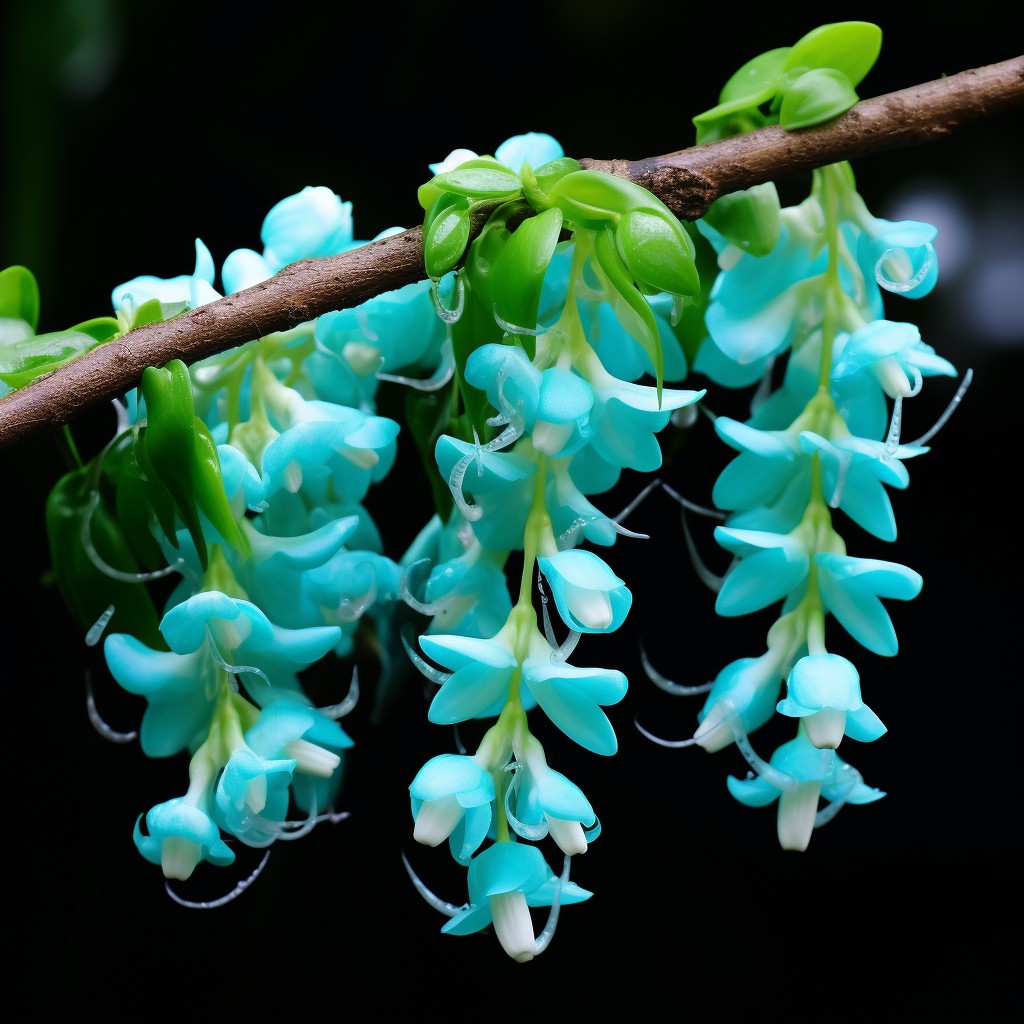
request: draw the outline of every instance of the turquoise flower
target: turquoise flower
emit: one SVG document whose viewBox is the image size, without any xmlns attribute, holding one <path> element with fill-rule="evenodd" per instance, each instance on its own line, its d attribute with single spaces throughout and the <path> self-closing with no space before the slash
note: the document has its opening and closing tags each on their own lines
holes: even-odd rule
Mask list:
<svg viewBox="0 0 1024 1024">
<path fill-rule="evenodd" d="M 884 541 L 894 541 L 897 534 L 895 516 L 886 488 L 907 489 L 910 475 L 902 461 L 929 452 L 928 447 L 905 445 L 892 446 L 883 441 L 875 441 L 851 435 L 830 440 L 810 431 L 803 431 L 799 437 L 803 451 L 820 454 L 823 492 L 830 505 L 839 508 L 867 532 Z"/>
<path fill-rule="evenodd" d="M 433 371 L 441 364 L 443 343 L 446 337 L 445 325 L 437 315 L 430 294 L 430 282 L 425 280 L 383 293 L 357 306 L 323 314 L 316 321 L 314 329 L 316 348 L 305 363 L 309 380 L 318 398 L 370 412 L 379 384 L 378 373 L 416 373 L 421 370 Z"/>
<path fill-rule="evenodd" d="M 162 306 L 175 307 L 173 312 L 178 312 L 183 308 L 193 309 L 222 297 L 213 287 L 215 271 L 212 256 L 203 242 L 198 237 L 195 241 L 196 257 L 195 269 L 191 275 L 182 275 L 165 279 L 149 275 L 139 276 L 115 288 L 112 293 L 112 302 L 115 310 L 121 310 L 127 301 L 136 308 L 154 298 L 159 300 Z"/>
<path fill-rule="evenodd" d="M 514 800 L 514 818 L 511 822 L 514 829 L 525 838 L 538 840 L 549 834 L 565 855 L 572 856 L 586 852 L 589 843 L 600 834 L 601 828 L 590 802 L 579 788 L 564 775 L 549 767 L 539 742 L 530 736 L 521 750 L 517 752 L 522 762 L 507 797 L 507 804 Z"/>
<path fill-rule="evenodd" d="M 530 961 L 535 954 L 536 942 L 529 907 L 553 906 L 556 896 L 562 906 L 587 900 L 593 893 L 571 882 L 563 882 L 553 873 L 536 847 L 516 842 L 500 842 L 492 845 L 472 859 L 468 873 L 469 904 L 440 929 L 446 934 L 465 935 L 477 932 L 492 924 L 498 939 L 506 953 L 518 962 Z"/>
<path fill-rule="evenodd" d="M 537 560 L 539 568 L 548 582 L 558 611 L 563 621 L 570 629 L 583 633 L 611 633 L 622 624 L 632 604 L 632 594 L 623 582 L 599 556 L 587 550 L 568 549 Z"/>
<path fill-rule="evenodd" d="M 922 341 L 918 328 L 910 323 L 874 320 L 847 336 L 839 351 L 831 373 L 832 384 L 838 393 L 848 397 L 869 386 L 881 388 L 890 398 L 907 397 L 917 393 L 921 386 L 922 378 L 940 375 L 955 377 L 957 372 L 950 362 L 936 354 L 934 348 Z"/>
<path fill-rule="evenodd" d="M 491 343 L 481 346 L 470 355 L 465 368 L 465 381 L 486 393 L 492 406 L 512 423 L 520 421 L 531 436 L 535 449 L 557 458 L 570 457 L 588 442 L 591 433 L 587 425 L 594 396 L 588 384 L 574 373 L 555 367 L 541 371 L 532 365 L 524 350 L 517 346 Z"/>
<path fill-rule="evenodd" d="M 866 229 L 858 236 L 856 244 L 857 261 L 866 280 L 875 282 L 887 291 L 914 299 L 928 295 L 937 283 L 938 263 L 933 243 L 938 228 L 925 222 L 909 221 L 894 222 L 868 216 L 866 220 Z"/>
<path fill-rule="evenodd" d="M 855 640 L 874 653 L 884 656 L 895 656 L 898 650 L 898 641 L 890 617 L 879 598 L 910 600 L 918 595 L 923 584 L 921 575 L 909 568 L 893 562 L 874 559 L 856 558 L 836 553 L 819 553 L 814 556 L 820 593 L 824 605 Z"/>
<path fill-rule="evenodd" d="M 770 770 L 755 778 L 743 780 L 731 776 L 726 780 L 729 791 L 739 802 L 752 807 L 765 807 L 778 799 L 777 832 L 782 849 L 804 851 L 808 846 L 817 819 L 819 796 L 831 802 L 841 801 L 856 804 L 873 802 L 883 797 L 885 792 L 866 786 L 831 749 L 818 749 L 802 734 L 796 738 L 778 747 L 770 759 Z"/>
<path fill-rule="evenodd" d="M 472 548 L 462 556 L 437 565 L 431 572 L 424 586 L 424 605 L 433 612 L 427 632 L 481 637 L 492 636 L 499 631 L 513 609 L 503 564 L 476 541 Z"/>
<path fill-rule="evenodd" d="M 697 222 L 698 229 L 715 246 L 721 270 L 712 286 L 705 315 L 708 337 L 702 345 L 702 351 L 710 342 L 728 361 L 702 354 L 699 361 L 700 370 L 724 386 L 742 386 L 762 377 L 770 359 L 785 352 L 809 317 L 807 311 L 821 311 L 820 278 L 827 266 L 827 250 L 821 245 L 819 231 L 812 215 L 815 205 L 809 200 L 799 206 L 783 210 L 779 240 L 771 252 L 759 257 L 738 249 L 702 220 Z M 737 376 L 729 368 L 731 364 L 751 368 Z"/>
<path fill-rule="evenodd" d="M 265 759 L 291 759 L 295 761 L 295 769 L 291 779 L 291 794 L 298 807 L 312 815 L 333 805 L 340 782 L 343 751 L 353 746 L 353 741 L 335 719 L 310 704 L 309 700 L 301 691 L 281 688 L 275 692 L 274 699 L 267 703 L 256 722 L 245 735 L 247 745 Z"/>
<path fill-rule="evenodd" d="M 551 649 L 546 642 L 534 644 L 534 652 L 522 664 L 523 685 L 554 725 L 579 745 L 595 753 L 611 756 L 617 751 L 617 740 L 613 727 L 599 706 L 614 705 L 626 695 L 628 679 L 618 670 L 595 668 L 577 668 L 551 657 Z"/>
<path fill-rule="evenodd" d="M 250 669 L 240 675 L 244 684 L 261 704 L 270 699 L 272 688 L 279 686 L 299 691 L 298 673 L 325 655 L 336 644 L 341 632 L 336 625 L 293 630 L 275 626 L 256 605 L 215 591 L 203 591 L 170 608 L 161 621 L 160 630 L 171 650 L 157 652 L 129 634 L 110 634 L 104 642 L 104 652 L 111 674 L 122 687 L 147 699 L 139 737 L 144 752 L 150 757 L 165 757 L 194 747 L 206 737 L 218 692 L 218 675 L 224 662 Z"/>
<path fill-rule="evenodd" d="M 764 531 L 717 526 L 714 536 L 720 545 L 733 554 L 734 562 L 726 574 L 714 606 L 719 615 L 732 617 L 755 612 L 787 597 L 804 585 L 811 562 L 806 547 L 796 536 Z"/>
<path fill-rule="evenodd" d="M 529 132 L 508 138 L 497 147 L 494 154 L 495 159 L 519 174 L 523 163 L 528 164 L 535 169 L 550 161 L 565 156 L 562 147 L 556 139 L 545 133 Z M 431 174 L 437 175 L 454 169 L 469 160 L 475 159 L 480 155 L 471 149 L 459 148 L 450 152 L 443 161 L 428 164 Z"/>
<path fill-rule="evenodd" d="M 704 396 L 705 390 L 663 389 L 659 403 L 657 389 L 620 380 L 610 376 L 592 350 L 579 360 L 577 368 L 594 392 L 594 402 L 589 421 L 591 432 L 589 446 L 600 459 L 615 469 L 628 468 L 643 472 L 653 472 L 662 466 L 662 452 L 656 436 L 668 423 L 672 412 L 692 404 Z M 594 492 L 573 472 L 577 483 L 587 494 Z"/>
<path fill-rule="evenodd" d="M 740 454 L 728 463 L 716 479 L 712 493 L 712 499 L 716 507 L 728 510 L 746 510 L 775 504 L 789 488 L 803 496 L 801 501 L 794 497 L 793 506 L 806 505 L 810 495 L 811 457 L 801 449 L 798 433 L 788 430 L 760 430 L 720 414 L 714 421 L 715 430 L 722 439 Z"/>
<path fill-rule="evenodd" d="M 623 381 L 634 382 L 646 374 L 653 378 L 656 371 L 649 356 L 635 338 L 626 331 L 610 303 L 605 301 L 581 300 L 579 304 L 581 321 L 585 336 L 608 373 Z M 687 372 L 686 358 L 672 324 L 674 298 L 667 293 L 645 296 L 654 316 L 663 355 L 663 378 L 667 381 L 682 381 Z M 564 255 L 566 274 L 571 260 L 571 247 Z M 565 285 L 563 280 L 559 297 L 564 301 Z M 546 277 L 545 288 L 549 285 Z"/>
<path fill-rule="evenodd" d="M 306 186 L 301 191 L 278 202 L 266 215 L 261 230 L 261 240 L 264 246 L 264 259 L 275 272 L 292 263 L 302 259 L 333 256 L 352 246 L 352 204 L 341 200 L 333 191 L 325 186 Z"/>
<path fill-rule="evenodd" d="M 508 138 L 497 147 L 494 154 L 496 159 L 517 173 L 519 173 L 524 163 L 535 169 L 551 161 L 564 157 L 564 151 L 560 143 L 548 133 L 529 132 Z"/>
<path fill-rule="evenodd" d="M 744 733 L 751 734 L 772 718 L 782 681 L 778 651 L 770 649 L 759 657 L 744 657 L 727 664 L 716 676 L 698 718 L 699 725 L 694 734 L 694 741 L 710 753 L 723 749 L 735 740 L 735 726 L 737 722 Z"/>
<path fill-rule="evenodd" d="M 298 401 L 289 404 L 287 422 L 278 421 L 274 426 L 282 431 L 266 448 L 262 456 L 263 498 L 270 499 L 279 489 L 296 493 L 301 487 L 311 502 L 332 501 L 361 502 L 372 484 L 384 478 L 394 461 L 399 427 L 395 421 L 331 403 L 317 400 L 303 400 L 293 391 Z"/>
<path fill-rule="evenodd" d="M 217 825 L 204 807 L 200 806 L 189 797 L 179 797 L 153 806 L 145 816 L 147 834 L 143 833 L 140 826 L 142 815 L 137 819 L 134 830 L 135 845 L 144 858 L 151 863 L 162 866 L 165 877 L 187 881 L 200 861 L 208 861 L 217 866 L 226 866 L 234 861 L 235 855 L 221 838 Z"/>
<path fill-rule="evenodd" d="M 419 642 L 425 653 L 451 672 L 433 698 L 428 711 L 428 720 L 436 724 L 448 725 L 499 712 L 506 699 L 513 674 L 518 667 L 518 662 L 502 632 L 491 639 L 484 639 L 454 635 L 420 635 Z"/>
<path fill-rule="evenodd" d="M 442 477 L 447 480 L 460 509 L 472 523 L 473 532 L 484 547 L 499 551 L 509 551 L 521 548 L 526 521 L 531 502 L 534 476 L 537 467 L 534 461 L 516 453 L 483 452 L 477 458 L 477 449 L 472 445 L 443 434 L 436 442 L 435 458 Z"/>
<path fill-rule="evenodd" d="M 444 754 L 431 758 L 419 771 L 410 785 L 411 809 L 415 824 L 414 835 L 415 841 L 434 847 L 448 838 L 453 857 L 460 863 L 466 863 L 487 837 L 492 817 L 491 804 L 495 797 L 495 786 L 490 772 L 472 756 Z"/>
<path fill-rule="evenodd" d="M 281 833 L 281 826 L 286 817 L 290 800 L 289 787 L 296 763 L 294 759 L 269 759 L 246 746 L 233 751 L 218 781 L 215 799 L 219 826 L 248 846 L 259 847 L 270 845 Z"/>
<path fill-rule="evenodd" d="M 824 653 L 805 656 L 796 662 L 787 680 L 787 696 L 777 704 L 778 712 L 789 717 L 801 719 L 808 739 L 817 747 L 835 749 L 845 734 L 863 742 L 874 741 L 887 731 L 875 713 L 862 701 L 859 674 L 851 662 L 838 655 Z"/>
</svg>

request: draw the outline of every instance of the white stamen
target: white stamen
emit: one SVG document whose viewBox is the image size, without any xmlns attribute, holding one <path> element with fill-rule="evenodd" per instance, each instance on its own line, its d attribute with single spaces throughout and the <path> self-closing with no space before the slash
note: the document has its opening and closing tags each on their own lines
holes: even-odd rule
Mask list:
<svg viewBox="0 0 1024 1024">
<path fill-rule="evenodd" d="M 695 745 L 698 741 L 693 737 L 681 740 L 672 741 L 661 738 L 650 732 L 640 725 L 638 721 L 634 718 L 634 725 L 644 736 L 653 742 L 661 746 L 672 749 L 676 749 L 683 748 Z"/>
<path fill-rule="evenodd" d="M 339 755 L 320 746 L 300 738 L 287 743 L 284 748 L 285 754 L 296 761 L 296 770 L 301 772 L 319 777 L 329 778 L 340 763 Z"/>
<path fill-rule="evenodd" d="M 948 420 L 959 404 L 967 390 L 973 378 L 973 369 L 968 368 L 962 382 L 945 410 L 933 427 L 920 437 L 911 443 L 912 447 L 922 446 L 928 443 Z"/>
<path fill-rule="evenodd" d="M 168 879 L 187 880 L 193 873 L 201 858 L 201 845 L 182 836 L 173 836 L 164 839 L 161 844 L 161 865 L 164 876 Z"/>
<path fill-rule="evenodd" d="M 570 856 L 566 854 L 563 861 L 563 869 L 558 880 L 547 922 L 537 939 L 533 949 L 533 955 L 540 955 L 549 945 L 554 935 L 559 914 L 561 893 L 562 889 L 569 882 L 570 862 Z"/>
<path fill-rule="evenodd" d="M 824 708 L 811 715 L 805 716 L 802 720 L 807 737 L 814 746 L 820 749 L 834 749 L 838 747 L 845 733 L 846 720 L 847 714 L 845 710 L 839 710 L 831 708 Z"/>
<path fill-rule="evenodd" d="M 354 665 L 347 695 L 342 701 L 332 705 L 320 708 L 320 712 L 333 720 L 337 720 L 349 714 L 358 703 L 359 695 L 358 668 Z"/>
<path fill-rule="evenodd" d="M 416 816 L 413 837 L 418 843 L 434 847 L 447 840 L 464 816 L 465 810 L 454 795 L 449 794 L 443 797 L 423 802 Z"/>
<path fill-rule="evenodd" d="M 545 815 L 551 837 L 566 856 L 571 856 L 584 853 L 588 850 L 588 844 L 584 831 L 580 822 L 560 819 Z"/>
<path fill-rule="evenodd" d="M 820 790 L 820 783 L 816 781 L 799 783 L 793 788 L 784 791 L 780 794 L 777 822 L 777 832 L 780 845 L 785 850 L 804 851 L 808 847 L 814 826 Z"/>
<path fill-rule="evenodd" d="M 519 963 L 528 962 L 534 958 L 536 942 L 531 915 L 524 894 L 518 891 L 488 896 L 496 937 L 507 954 Z"/>
</svg>

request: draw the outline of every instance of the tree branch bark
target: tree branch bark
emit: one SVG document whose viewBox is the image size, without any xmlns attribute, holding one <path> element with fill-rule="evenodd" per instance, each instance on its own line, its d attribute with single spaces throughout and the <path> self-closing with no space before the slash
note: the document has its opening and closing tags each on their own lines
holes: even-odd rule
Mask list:
<svg viewBox="0 0 1024 1024">
<path fill-rule="evenodd" d="M 267 281 L 164 322 L 142 327 L 103 345 L 0 399 L 0 448 L 10 446 L 42 430 L 61 427 L 98 403 L 112 400 L 137 386 L 144 370 L 176 358 L 190 364 L 231 347 L 306 322 L 332 310 L 356 306 L 376 295 L 425 278 L 420 226 L 335 256 L 296 262 Z M 657 195 L 681 219 L 694 220 L 704 215 L 712 202 L 720 196 L 807 169 L 945 137 L 965 125 L 1005 112 L 1024 103 L 1024 58 L 1020 56 L 861 102 L 827 125 L 792 132 L 773 127 L 666 155 L 634 161 L 583 159 L 582 166 L 631 179 Z"/>
</svg>

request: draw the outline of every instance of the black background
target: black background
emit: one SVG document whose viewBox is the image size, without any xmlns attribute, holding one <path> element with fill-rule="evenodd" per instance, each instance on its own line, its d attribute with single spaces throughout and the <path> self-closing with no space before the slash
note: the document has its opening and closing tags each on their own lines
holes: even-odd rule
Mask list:
<svg viewBox="0 0 1024 1024">
<path fill-rule="evenodd" d="M 889 604 L 902 647 L 893 660 L 856 651 L 865 698 L 890 728 L 878 743 L 843 753 L 888 797 L 873 806 L 847 808 L 799 855 L 778 850 L 772 810 L 744 809 L 725 792 L 725 776 L 746 770 L 736 751 L 669 750 L 648 742 L 632 722 L 671 738 L 691 734 L 698 703 L 665 695 L 644 677 L 637 648 L 642 637 L 656 667 L 678 681 L 703 682 L 733 658 L 760 653 L 772 613 L 723 622 L 687 560 L 678 508 L 655 492 L 628 521 L 650 541 L 620 540 L 608 558 L 634 592 L 634 609 L 616 636 L 584 639 L 574 663 L 622 667 L 631 690 L 609 713 L 621 741 L 618 755 L 601 759 L 544 730 L 549 757 L 590 795 L 605 830 L 572 873 L 595 897 L 563 913 L 551 948 L 527 966 L 508 961 L 490 932 L 459 939 L 438 934 L 443 919 L 416 896 L 399 859 L 403 849 L 427 884 L 453 903 L 466 898 L 449 855 L 412 844 L 407 786 L 424 759 L 454 747 L 451 732 L 429 724 L 416 680 L 391 716 L 376 724 L 362 705 L 345 723 L 355 740 L 340 806 L 352 817 L 291 844 L 279 843 L 255 885 L 229 906 L 209 912 L 178 907 L 130 840 L 136 815 L 185 789 L 186 761 L 154 762 L 99 737 L 85 715 L 85 672 L 91 670 L 102 709 L 115 728 L 134 728 L 142 705 L 120 695 L 42 578 L 49 564 L 42 518 L 45 495 L 62 468 L 51 437 L 34 438 L 2 454 L 6 727 L 7 933 L 19 949 L 8 981 L 21 1018 L 228 1019 L 315 1013 L 359 1019 L 805 1019 L 1008 1019 L 1020 1011 L 1018 976 L 1020 625 L 1018 522 L 1022 263 L 1021 115 L 1013 112 L 918 147 L 854 162 L 861 191 L 876 216 L 934 218 L 940 226 L 941 283 L 928 299 L 887 307 L 975 381 L 929 455 L 910 463 L 911 487 L 893 495 L 900 537 L 886 546 L 845 525 L 850 554 L 893 559 L 921 571 L 926 584 L 915 602 Z M 571 156 L 639 158 L 692 144 L 691 116 L 714 104 L 723 81 L 744 61 L 830 20 L 871 19 L 885 30 L 881 57 L 858 91 L 865 98 L 1019 55 L 1019 29 L 991 4 L 972 4 L 954 17 L 915 6 L 739 9 L 637 0 L 622 4 L 281 5 L 262 10 L 227 4 L 21 3 L 5 5 L 2 264 L 26 263 L 41 281 L 43 331 L 107 312 L 111 288 L 136 275 L 190 273 L 198 234 L 220 262 L 236 246 L 259 247 L 259 226 L 270 205 L 308 184 L 326 184 L 353 203 L 357 238 L 421 220 L 414 193 L 435 162 L 459 145 L 488 153 L 512 133 L 548 130 Z M 703 504 L 726 457 L 703 420 L 660 475 L 678 491 Z M 406 498 L 420 471 L 409 454 L 368 502 L 396 557 L 424 520 Z M 951 398 L 957 382 L 939 377 L 907 408 L 905 439 L 925 432 Z M 244 848 L 234 869 L 201 868 L 185 892 L 194 900 L 220 896 L 258 862 Z M 112 412 L 95 409 L 74 425 L 86 453 L 110 435 Z M 613 514 L 644 484 L 632 477 L 596 503 Z M 713 570 L 725 568 L 708 530 L 697 539 Z M 737 395 L 710 393 L 712 410 L 736 408 Z M 68 27 L 86 11 L 86 44 Z"/>
</svg>

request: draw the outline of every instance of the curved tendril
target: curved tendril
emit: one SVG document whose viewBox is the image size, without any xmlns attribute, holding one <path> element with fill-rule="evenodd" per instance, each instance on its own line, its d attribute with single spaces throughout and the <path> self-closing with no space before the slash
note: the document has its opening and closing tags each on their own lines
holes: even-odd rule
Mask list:
<svg viewBox="0 0 1024 1024">
<path fill-rule="evenodd" d="M 538 825 L 534 825 L 520 821 L 511 810 L 511 802 L 513 795 L 518 792 L 518 772 L 506 791 L 504 800 L 505 812 L 510 827 L 523 838 L 530 841 L 539 841 L 546 837 L 549 830 L 546 820 Z M 508 765 L 505 770 L 511 770 L 514 765 Z"/>
<path fill-rule="evenodd" d="M 549 600 L 543 585 L 543 577 L 541 572 L 538 568 L 537 573 L 537 584 L 541 599 L 543 627 L 546 639 L 552 648 L 556 649 L 560 646 L 555 635 L 551 621 L 548 605 Z"/>
<path fill-rule="evenodd" d="M 667 484 L 663 483 L 660 485 L 666 493 L 684 509 L 706 517 L 723 521 L 728 517 L 725 512 L 697 504 L 682 496 Z"/>
<path fill-rule="evenodd" d="M 545 329 L 531 329 L 519 326 L 505 320 L 499 316 L 495 304 L 492 314 L 496 324 L 504 331 L 509 334 L 518 335 L 527 335 L 537 337 L 545 333 Z"/>
<path fill-rule="evenodd" d="M 725 581 L 725 574 L 719 575 L 712 572 L 704 562 L 697 548 L 688 523 L 685 506 L 681 511 L 681 521 L 687 550 L 694 569 L 699 579 L 714 593 L 719 593 Z"/>
<path fill-rule="evenodd" d="M 255 675 L 270 687 L 270 681 L 265 672 L 256 666 L 236 665 L 229 664 L 220 652 L 209 625 L 206 628 L 208 642 L 214 661 L 225 671 L 237 679 L 243 672 Z M 232 689 L 237 689 L 237 684 Z"/>
<path fill-rule="evenodd" d="M 768 362 L 764 373 L 761 378 L 755 391 L 750 400 L 750 407 L 751 413 L 756 412 L 759 407 L 767 400 L 771 393 L 773 368 L 777 357 L 771 357 Z"/>
<path fill-rule="evenodd" d="M 456 274 L 453 279 L 453 285 L 455 304 L 450 308 L 444 305 L 438 290 L 439 281 L 431 280 L 430 293 L 436 313 L 443 322 L 448 325 L 453 325 L 459 320 L 463 312 L 465 304 L 465 287 L 460 275 Z"/>
<path fill-rule="evenodd" d="M 100 572 L 114 579 L 131 583 L 141 583 L 162 578 L 175 572 L 181 572 L 185 562 L 180 558 L 164 568 L 152 571 L 131 573 L 116 569 L 108 564 L 96 550 L 91 537 L 91 520 L 100 500 L 99 490 L 93 490 L 83 516 L 81 528 L 81 540 L 90 560 Z"/>
<path fill-rule="evenodd" d="M 476 452 L 461 458 L 452 469 L 447 482 L 454 501 L 462 515 L 471 522 L 480 519 L 483 513 L 482 509 L 478 506 L 470 505 L 466 500 L 462 492 L 462 483 L 469 466 L 477 456 Z"/>
<path fill-rule="evenodd" d="M 403 630 L 400 635 L 401 640 L 407 654 L 414 665 L 428 680 L 439 685 L 444 685 L 451 677 L 453 673 L 449 672 L 444 672 L 429 665 L 414 649 Z"/>
<path fill-rule="evenodd" d="M 536 938 L 533 951 L 534 955 L 540 955 L 549 945 L 555 933 L 560 907 L 562 888 L 569 882 L 570 860 L 570 855 L 565 854 L 561 874 L 557 881 L 555 892 L 547 921 L 542 931 Z"/>
<path fill-rule="evenodd" d="M 118 397 L 111 400 L 116 416 L 115 437 L 120 435 L 130 428 L 127 404 L 123 397 Z"/>
<path fill-rule="evenodd" d="M 422 602 L 413 596 L 408 580 L 416 568 L 425 565 L 430 566 L 431 558 L 423 558 L 409 564 L 402 572 L 399 585 L 399 594 L 404 603 L 415 610 L 427 616 L 433 616 L 443 609 L 447 601 L 447 597 L 435 602 Z"/>
<path fill-rule="evenodd" d="M 468 904 L 457 906 L 441 899 L 430 890 L 415 873 L 404 851 L 401 851 L 401 858 L 407 872 L 416 890 L 432 908 L 449 917 L 453 917 L 468 908 Z"/>
<path fill-rule="evenodd" d="M 452 725 L 452 733 L 455 746 L 459 754 L 464 755 L 468 754 L 468 751 L 461 738 L 461 734 L 457 723 Z"/>
<path fill-rule="evenodd" d="M 99 641 L 115 610 L 115 606 L 111 603 L 98 618 L 88 631 L 85 637 L 85 644 L 88 646 L 95 646 Z"/>
<path fill-rule="evenodd" d="M 357 704 L 360 693 L 358 677 L 358 666 L 353 666 L 348 692 L 343 700 L 332 705 L 319 708 L 320 713 L 333 720 L 337 720 L 349 714 Z"/>
<path fill-rule="evenodd" d="M 740 717 L 737 713 L 733 712 L 723 719 L 723 724 L 727 724 L 732 729 L 735 745 L 760 778 L 774 787 L 783 791 L 794 791 L 799 785 L 799 780 L 771 765 L 756 754 L 740 721 Z"/>
<path fill-rule="evenodd" d="M 244 892 L 259 876 L 263 870 L 269 858 L 271 852 L 268 848 L 259 864 L 247 878 L 239 882 L 231 892 L 216 900 L 205 902 L 195 902 L 186 900 L 175 893 L 171 887 L 169 881 L 165 881 L 165 888 L 169 896 L 178 904 L 189 909 L 213 909 L 231 902 Z"/>
<path fill-rule="evenodd" d="M 455 365 L 450 338 L 445 340 L 440 348 L 441 360 L 437 368 L 429 378 L 421 379 L 377 371 L 376 376 L 378 380 L 402 384 L 423 392 L 429 392 L 438 391 L 450 382 L 454 375 Z"/>
<path fill-rule="evenodd" d="M 570 630 L 566 638 L 561 645 L 556 648 L 550 655 L 551 660 L 555 662 L 564 662 L 574 651 L 582 635 L 580 631 Z"/>
<path fill-rule="evenodd" d="M 352 366 L 342 354 L 335 351 L 327 346 L 318 338 L 314 332 L 313 337 L 314 351 L 318 354 L 325 356 L 338 363 L 351 375 L 355 377 L 356 373 Z M 377 366 L 383 365 L 385 358 L 381 353 Z M 377 373 L 378 378 L 381 378 L 381 374 Z"/>
<path fill-rule="evenodd" d="M 891 457 L 895 454 L 899 447 L 899 441 L 902 422 L 902 409 L 903 397 L 898 395 L 894 400 L 893 408 L 890 426 L 885 444 L 885 454 Z"/>
<path fill-rule="evenodd" d="M 948 420 L 963 398 L 973 378 L 973 369 L 969 368 L 965 373 L 964 378 L 945 410 L 930 430 L 911 443 L 912 446 L 922 446 L 928 443 Z"/>
<path fill-rule="evenodd" d="M 916 273 L 906 280 L 893 280 L 886 275 L 884 265 L 891 256 L 901 256 L 906 259 L 905 250 L 896 247 L 885 250 L 876 262 L 874 269 L 875 280 L 879 286 L 888 291 L 897 294 L 906 293 L 916 287 L 927 277 L 935 258 L 934 249 L 931 244 L 927 243 L 928 256 Z"/>
<path fill-rule="evenodd" d="M 525 420 L 515 411 L 509 415 L 508 425 L 497 437 L 482 445 L 477 445 L 478 450 L 477 457 L 479 466 L 479 454 L 497 451 L 515 442 L 523 433 L 525 429 Z M 479 470 L 482 474 L 482 466 Z"/>
<path fill-rule="evenodd" d="M 617 532 L 623 532 L 634 537 L 642 539 L 649 539 L 649 535 L 636 533 L 625 530 L 619 526 L 628 516 L 634 512 L 653 490 L 661 485 L 660 479 L 656 478 L 646 485 L 633 500 L 610 521 L 616 528 Z"/>
<path fill-rule="evenodd" d="M 845 489 L 849 468 L 853 459 L 848 453 L 840 452 L 837 457 L 838 469 L 836 483 L 831 495 L 828 500 L 829 507 L 834 509 L 840 506 Z M 888 454 L 888 445 L 886 450 Z"/>
<path fill-rule="evenodd" d="M 638 731 L 647 738 L 653 742 L 661 746 L 672 749 L 685 748 L 696 744 L 697 740 L 692 737 L 682 740 L 671 741 L 661 738 L 650 732 L 640 725 L 638 720 L 634 719 L 634 724 Z"/>
<path fill-rule="evenodd" d="M 677 683 L 660 674 L 653 666 L 648 657 L 642 638 L 639 645 L 641 661 L 648 678 L 658 687 L 668 693 L 674 695 L 689 696 L 707 693 L 713 686 L 713 680 L 699 685 L 686 685 Z"/>
<path fill-rule="evenodd" d="M 90 722 L 101 736 L 111 742 L 119 744 L 124 744 L 134 741 L 138 735 L 138 731 L 122 732 L 113 729 L 101 717 L 96 707 L 90 672 L 86 671 L 85 675 L 86 683 L 86 698 L 87 712 Z"/>
<path fill-rule="evenodd" d="M 833 819 L 846 805 L 858 782 L 862 782 L 863 778 L 856 768 L 852 768 L 847 764 L 846 769 L 854 773 L 848 785 L 843 786 L 843 792 L 836 800 L 830 801 L 814 816 L 814 827 L 819 828 Z"/>
</svg>

